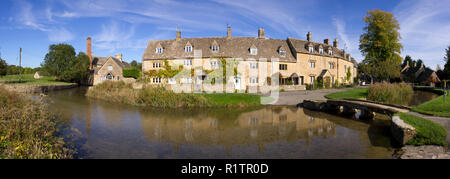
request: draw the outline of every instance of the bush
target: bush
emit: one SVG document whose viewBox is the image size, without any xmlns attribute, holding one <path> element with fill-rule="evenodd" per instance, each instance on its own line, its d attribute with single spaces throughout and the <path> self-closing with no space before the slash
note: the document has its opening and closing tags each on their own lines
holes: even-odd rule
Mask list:
<svg viewBox="0 0 450 179">
<path fill-rule="evenodd" d="M 66 147 L 66 144 L 62 137 L 58 137 L 58 123 L 61 122 L 57 116 L 53 115 L 49 112 L 46 104 L 49 103 L 42 99 L 35 101 L 16 93 L 8 91 L 0 86 L 0 159 L 5 158 L 15 158 L 22 159 L 27 158 L 40 159 L 47 159 L 72 158 L 74 151 Z"/>
<path fill-rule="evenodd" d="M 138 79 L 141 75 L 141 71 L 139 69 L 135 68 L 125 68 L 127 69 L 123 69 L 123 76 L 126 78 L 131 78 L 131 77 L 135 79 Z"/>
<path fill-rule="evenodd" d="M 446 141 L 446 137 L 447 133 L 446 129 L 440 125 L 431 121 L 424 119 L 423 118 L 411 115 L 402 113 L 398 113 L 395 115 L 400 116 L 400 117 L 404 122 L 413 126 L 417 131 L 417 135 L 412 139 L 408 141 L 407 142 L 408 145 L 436 145 L 445 146 L 447 145 Z"/>
<path fill-rule="evenodd" d="M 385 82 L 381 83 L 372 84 L 368 90 L 368 94 L 367 99 L 370 100 L 384 103 L 395 104 L 403 105 L 408 104 L 412 97 L 414 92 L 412 87 L 409 85 L 405 83 L 388 83 Z"/>
</svg>

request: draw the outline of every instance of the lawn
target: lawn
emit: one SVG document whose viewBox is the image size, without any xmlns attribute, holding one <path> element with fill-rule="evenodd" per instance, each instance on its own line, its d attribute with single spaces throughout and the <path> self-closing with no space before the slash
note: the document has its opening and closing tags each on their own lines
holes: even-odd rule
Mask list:
<svg viewBox="0 0 450 179">
<path fill-rule="evenodd" d="M 358 88 L 356 89 L 352 89 L 340 92 L 332 93 L 326 95 L 324 96 L 328 99 L 341 99 L 348 98 L 355 99 L 366 98 L 368 93 L 367 94 L 368 88 Z"/>
<path fill-rule="evenodd" d="M 48 77 L 46 76 L 39 79 L 34 79 L 34 75 L 32 74 L 24 74 L 26 75 L 22 75 L 21 82 L 19 82 L 19 75 L 9 75 L 1 77 L 0 78 L 0 83 L 9 84 L 32 85 L 60 85 L 73 84 L 71 83 L 70 83 L 58 81 L 57 82 L 55 77 Z"/>
<path fill-rule="evenodd" d="M 417 135 L 412 139 L 407 142 L 408 145 L 436 145 L 445 146 L 447 145 L 446 141 L 446 137 L 447 133 L 446 129 L 440 125 L 431 121 L 424 119 L 423 118 L 411 115 L 402 113 L 397 113 L 396 116 L 400 116 L 400 117 L 405 123 L 409 124 L 414 127 L 417 131 Z"/>
<path fill-rule="evenodd" d="M 418 106 L 412 109 L 414 111 L 421 113 L 437 116 L 448 117 L 450 117 L 450 95 L 448 95 L 447 94 L 445 104 L 444 101 L 444 96 L 441 96 L 425 103 Z"/>
<path fill-rule="evenodd" d="M 219 107 L 224 106 L 241 106 L 239 105 L 248 106 L 257 106 L 261 105 L 260 101 L 260 97 L 259 95 L 247 94 L 221 94 L 218 93 L 214 94 L 201 94 L 201 96 L 203 96 L 212 104 L 210 105 Z"/>
</svg>

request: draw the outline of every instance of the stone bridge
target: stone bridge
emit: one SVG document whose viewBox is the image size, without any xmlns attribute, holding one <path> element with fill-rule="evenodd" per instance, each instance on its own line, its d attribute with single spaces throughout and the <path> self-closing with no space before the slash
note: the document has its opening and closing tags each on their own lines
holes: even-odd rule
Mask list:
<svg viewBox="0 0 450 179">
<path fill-rule="evenodd" d="M 392 117 L 396 113 L 401 112 L 406 113 L 410 111 L 410 108 L 407 107 L 380 103 L 369 101 L 352 99 L 332 100 L 330 99 L 325 101 L 319 101 L 307 100 L 303 101 L 302 106 L 307 109 L 326 112 L 339 112 L 345 114 L 352 114 L 357 113 L 357 109 L 361 111 L 360 118 L 373 118 L 376 113 L 385 114 Z"/>
</svg>

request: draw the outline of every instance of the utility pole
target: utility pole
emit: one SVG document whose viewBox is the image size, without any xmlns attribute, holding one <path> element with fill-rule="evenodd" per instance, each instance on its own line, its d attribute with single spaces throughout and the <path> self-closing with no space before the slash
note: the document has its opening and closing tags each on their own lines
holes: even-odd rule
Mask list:
<svg viewBox="0 0 450 179">
<path fill-rule="evenodd" d="M 20 48 L 19 61 L 19 83 L 21 83 L 21 77 L 22 79 L 21 70 L 21 58 L 22 48 Z"/>
</svg>

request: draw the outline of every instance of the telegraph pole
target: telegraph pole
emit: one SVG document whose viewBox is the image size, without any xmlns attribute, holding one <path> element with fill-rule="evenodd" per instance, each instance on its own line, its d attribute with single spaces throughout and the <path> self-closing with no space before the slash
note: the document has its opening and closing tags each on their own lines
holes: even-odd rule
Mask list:
<svg viewBox="0 0 450 179">
<path fill-rule="evenodd" d="M 21 83 L 21 76 L 22 78 L 21 71 L 21 58 L 22 48 L 20 48 L 19 61 L 19 83 Z"/>
</svg>

